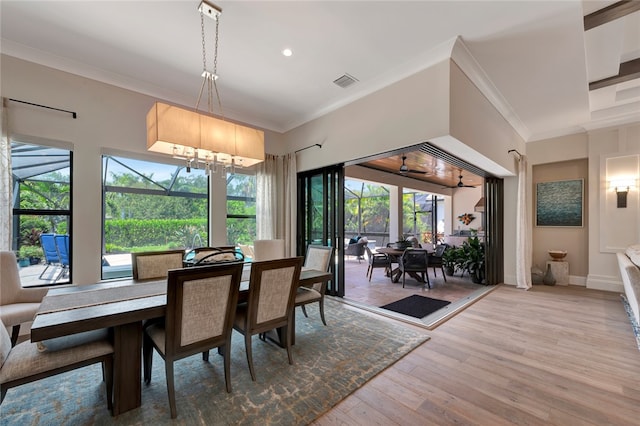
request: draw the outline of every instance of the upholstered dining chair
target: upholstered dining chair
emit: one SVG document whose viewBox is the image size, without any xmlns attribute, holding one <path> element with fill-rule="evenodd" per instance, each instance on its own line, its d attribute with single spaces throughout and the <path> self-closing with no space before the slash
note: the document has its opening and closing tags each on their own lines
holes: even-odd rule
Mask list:
<svg viewBox="0 0 640 426">
<path fill-rule="evenodd" d="M 374 268 L 383 268 L 390 273 L 391 269 L 391 263 L 389 258 L 390 257 L 383 253 L 373 253 L 367 245 L 365 249 L 367 254 L 368 260 L 368 267 L 366 275 L 370 283 L 372 275 Z"/>
<path fill-rule="evenodd" d="M 320 316 L 323 323 L 326 327 L 326 322 L 324 314 L 324 298 L 326 291 L 327 285 L 326 281 L 315 283 L 310 287 L 298 287 L 295 299 L 295 306 L 300 306 L 306 318 L 308 317 L 305 306 L 312 303 L 319 303 Z M 322 271 L 329 271 L 333 257 L 334 247 L 315 245 L 309 245 L 306 254 L 303 269 L 310 269 Z"/>
<path fill-rule="evenodd" d="M 254 261 L 263 261 L 267 260 L 280 259 L 285 257 L 285 241 L 282 239 L 273 239 L 269 240 L 254 240 Z"/>
<path fill-rule="evenodd" d="M 406 273 L 419 273 L 424 283 L 425 281 L 430 289 L 431 287 L 428 275 L 428 253 L 425 249 L 408 248 L 404 251 L 403 255 L 399 257 L 399 268 L 402 275 L 402 284 L 404 289 L 405 283 L 405 277 Z"/>
<path fill-rule="evenodd" d="M 43 288 L 23 288 L 21 284 L 15 253 L 10 251 L 0 251 L 0 318 L 6 327 L 12 327 L 11 340 L 12 347 L 15 345 L 19 336 L 21 324 L 29 322 L 33 320 L 43 298 L 49 289 Z"/>
<path fill-rule="evenodd" d="M 177 418 L 175 395 L 173 363 L 178 360 L 199 353 L 203 353 L 203 360 L 208 361 L 210 348 L 222 347 L 224 354 L 224 368 L 226 391 L 231 392 L 230 372 L 231 338 L 243 264 L 239 263 L 226 263 L 228 264 L 175 270 L 168 271 L 167 292 L 167 305 L 164 323 L 154 323 L 144 329 L 143 346 L 144 380 L 147 385 L 151 380 L 152 359 L 154 348 L 165 361 L 166 380 L 171 414 L 171 418 Z"/>
<path fill-rule="evenodd" d="M 238 304 L 234 325 L 234 329 L 244 335 L 246 355 L 252 380 L 256 381 L 252 355 L 252 335 L 263 334 L 271 330 L 280 329 L 281 342 L 286 347 L 289 364 L 293 364 L 291 349 L 291 327 L 293 320 L 294 300 L 304 257 L 293 257 L 252 263 L 248 297 L 247 303 Z"/>
<path fill-rule="evenodd" d="M 163 251 L 131 253 L 133 273 L 133 279 L 138 280 L 157 279 L 167 277 L 169 269 L 183 268 L 183 262 L 184 250 L 177 249 Z"/>
<path fill-rule="evenodd" d="M 58 350 L 40 349 L 37 344 L 29 341 L 23 342 L 12 348 L 10 338 L 4 324 L 0 322 L 0 405 L 4 400 L 8 389 L 96 363 L 102 363 L 103 371 L 103 377 L 106 383 L 107 403 L 108 410 L 112 410 L 113 371 L 113 346 L 107 335 L 100 339 L 87 341 L 82 343 L 76 340 L 75 344 L 66 345 L 62 343 Z M 66 337 L 53 340 L 66 341 Z"/>
</svg>

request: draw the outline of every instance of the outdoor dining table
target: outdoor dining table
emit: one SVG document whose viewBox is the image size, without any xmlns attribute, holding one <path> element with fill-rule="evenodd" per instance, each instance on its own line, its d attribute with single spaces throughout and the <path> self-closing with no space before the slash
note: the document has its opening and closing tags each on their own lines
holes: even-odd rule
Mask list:
<svg viewBox="0 0 640 426">
<path fill-rule="evenodd" d="M 141 406 L 141 371 L 142 321 L 165 316 L 166 307 L 166 291 L 167 279 L 160 280 L 138 281 L 130 280 L 69 287 L 49 290 L 42 302 L 31 329 L 31 341 L 37 342 L 82 332 L 113 327 L 114 351 L 114 369 L 113 414 L 116 415 Z M 332 275 L 328 272 L 313 270 L 303 270 L 300 276 L 299 285 L 303 286 L 331 279 Z M 248 299 L 248 274 L 244 273 L 240 288 L 239 301 Z"/>
<path fill-rule="evenodd" d="M 404 253 L 405 249 L 399 249 L 391 247 L 382 247 L 376 249 L 377 252 L 385 254 L 390 257 L 391 263 L 399 263 L 399 259 Z M 399 267 L 389 270 L 387 275 L 391 278 L 392 282 L 396 283 L 399 282 L 402 272 Z M 424 282 L 420 276 L 414 272 L 408 272 L 411 276 L 419 282 Z M 429 251 L 430 250 L 424 249 L 425 250 Z"/>
</svg>

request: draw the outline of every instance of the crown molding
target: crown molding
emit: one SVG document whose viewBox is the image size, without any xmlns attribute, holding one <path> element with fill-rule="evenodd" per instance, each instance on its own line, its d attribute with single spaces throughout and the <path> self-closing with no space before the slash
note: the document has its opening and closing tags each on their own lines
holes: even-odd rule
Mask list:
<svg viewBox="0 0 640 426">
<path fill-rule="evenodd" d="M 518 116 L 514 109 L 500 92 L 484 70 L 472 54 L 460 36 L 458 36 L 455 43 L 452 51 L 451 58 L 461 69 L 480 91 L 498 111 L 520 136 L 523 140 L 528 141 L 531 136 L 531 132 Z"/>
</svg>

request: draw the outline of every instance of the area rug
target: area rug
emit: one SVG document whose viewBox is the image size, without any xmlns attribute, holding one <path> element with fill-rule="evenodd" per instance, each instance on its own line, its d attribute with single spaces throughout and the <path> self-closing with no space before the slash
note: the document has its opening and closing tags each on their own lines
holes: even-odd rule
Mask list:
<svg viewBox="0 0 640 426">
<path fill-rule="evenodd" d="M 640 351 L 640 326 L 637 322 L 632 310 L 626 297 L 624 294 L 621 294 L 621 298 L 627 314 L 631 323 L 632 329 L 633 330 L 638 348 Z"/>
<path fill-rule="evenodd" d="M 443 300 L 431 298 L 419 295 L 412 295 L 407 297 L 383 306 L 381 308 L 417 318 L 422 318 L 450 304 L 451 302 Z"/>
<path fill-rule="evenodd" d="M 172 422 L 170 418 L 163 360 L 154 354 L 152 381 L 149 386 L 142 384 L 142 406 L 113 418 L 106 409 L 106 396 L 100 365 L 95 365 L 10 389 L 0 408 L 0 425 L 105 425 L 109 424 L 136 425 L 148 424 L 215 425 L 302 425 L 310 423 L 380 372 L 429 338 L 425 331 L 413 329 L 392 321 L 378 319 L 369 314 L 361 313 L 342 303 L 327 299 L 324 304 L 328 327 L 322 324 L 317 308 L 313 304 L 307 307 L 309 318 L 303 316 L 300 309 L 296 309 L 296 343 L 293 347 L 294 366 L 288 364 L 286 350 L 254 337 L 253 356 L 257 382 L 251 380 L 246 359 L 243 337 L 235 332 L 232 339 L 231 372 L 232 393 L 225 392 L 222 358 L 212 349 L 209 363 L 204 362 L 199 354 L 175 363 L 175 378 L 178 418 Z"/>
</svg>

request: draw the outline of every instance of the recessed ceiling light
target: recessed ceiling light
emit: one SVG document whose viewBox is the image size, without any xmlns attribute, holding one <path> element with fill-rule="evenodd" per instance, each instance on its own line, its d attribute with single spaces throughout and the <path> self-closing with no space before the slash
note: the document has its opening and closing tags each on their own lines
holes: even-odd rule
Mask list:
<svg viewBox="0 0 640 426">
<path fill-rule="evenodd" d="M 287 57 L 293 56 L 292 55 L 293 53 L 291 49 L 287 48 L 285 48 L 282 52 L 283 55 Z"/>
</svg>

